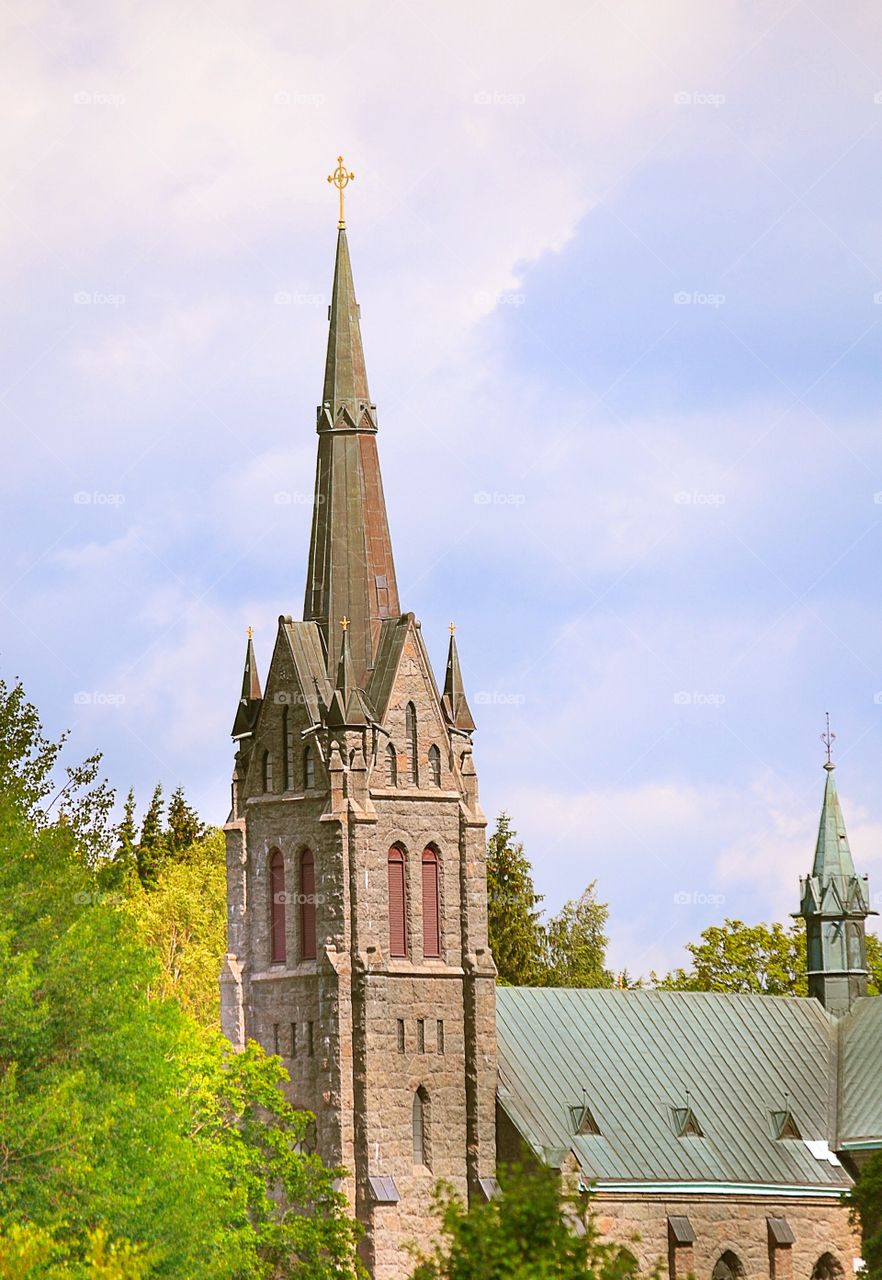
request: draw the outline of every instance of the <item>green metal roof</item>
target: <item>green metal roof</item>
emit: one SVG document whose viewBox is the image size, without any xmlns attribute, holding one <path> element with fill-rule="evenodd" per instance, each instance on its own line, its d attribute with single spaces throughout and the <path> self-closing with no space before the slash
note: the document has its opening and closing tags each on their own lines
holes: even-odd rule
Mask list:
<svg viewBox="0 0 882 1280">
<path fill-rule="evenodd" d="M 831 1129 L 833 1088 L 836 1078 L 837 1033 L 835 1021 L 816 1000 L 759 996 L 647 991 L 499 988 L 496 1001 L 501 1105 L 524 1138 L 538 1152 L 573 1150 L 587 1180 L 605 1183 L 733 1184 L 834 1190 L 850 1185 L 845 1169 L 824 1156 Z M 585 1101 L 600 1129 L 599 1136 L 573 1136 L 571 1111 Z M 674 1109 L 691 1106 L 704 1137 L 678 1137 Z M 777 1140 L 772 1113 L 788 1107 L 802 1138 Z"/>
<path fill-rule="evenodd" d="M 873 1139 L 882 1143 L 882 997 L 868 997 L 857 1002 L 851 1014 L 841 1024 L 843 1038 L 842 1061 L 842 1092 L 840 1102 L 839 1145 Z"/>
</svg>

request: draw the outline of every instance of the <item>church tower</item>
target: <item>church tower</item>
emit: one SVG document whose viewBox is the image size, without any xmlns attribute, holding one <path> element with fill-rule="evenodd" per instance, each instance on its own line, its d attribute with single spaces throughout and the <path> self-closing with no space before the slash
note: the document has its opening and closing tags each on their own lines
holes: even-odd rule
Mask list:
<svg viewBox="0 0 882 1280">
<path fill-rule="evenodd" d="M 857 998 L 867 995 L 868 974 L 865 923 L 870 911 L 868 878 L 857 876 L 848 840 L 834 776 L 835 766 L 829 756 L 833 738 L 827 727 L 828 758 L 825 764 L 826 782 L 812 873 L 801 881 L 801 906 L 799 914 L 806 922 L 809 995 L 818 998 L 829 1012 L 838 1015 L 849 1011 Z"/>
<path fill-rule="evenodd" d="M 282 615 L 262 694 L 251 639 L 233 732 L 237 747 L 230 818 L 226 826 L 230 950 L 221 976 L 223 1031 L 237 1047 L 251 1037 L 281 1056 L 291 1076 L 290 1101 L 316 1115 L 316 1148 L 327 1163 L 347 1168 L 346 1190 L 365 1230 L 364 1259 L 376 1280 L 398 1280 L 409 1273 L 405 1242 L 425 1239 L 431 1191 L 440 1177 L 471 1198 L 490 1193 L 495 1166 L 495 969 L 488 949 L 484 817 L 479 804 L 471 741 L 474 725 L 463 687 L 452 627 L 444 691 L 437 687 L 418 619 L 401 611 L 378 459 L 376 406 L 370 398 L 341 199 L 324 389 L 317 416 L 317 472 L 303 622 Z"/>
</svg>

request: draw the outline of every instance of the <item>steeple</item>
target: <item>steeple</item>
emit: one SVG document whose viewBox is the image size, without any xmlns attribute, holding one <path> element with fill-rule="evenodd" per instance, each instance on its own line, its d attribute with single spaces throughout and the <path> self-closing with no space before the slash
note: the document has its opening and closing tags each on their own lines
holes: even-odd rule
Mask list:
<svg viewBox="0 0 882 1280">
<path fill-rule="evenodd" d="M 475 726 L 465 695 L 455 638 L 455 624 L 450 624 L 450 639 L 442 704 L 446 719 L 451 727 L 467 733 L 474 732 Z"/>
<path fill-rule="evenodd" d="M 335 685 L 326 714 L 326 722 L 331 728 L 362 726 L 369 724 L 373 716 L 366 697 L 356 685 L 353 669 L 349 638 L 350 620 L 345 616 L 340 622 L 342 630 L 342 638 Z"/>
<path fill-rule="evenodd" d="M 832 1014 L 847 1013 L 856 999 L 867 994 L 866 916 L 870 915 L 868 878 L 857 875 L 850 849 L 834 776 L 835 766 L 830 757 L 832 741 L 828 726 L 826 738 L 828 758 L 825 764 L 826 780 L 812 873 L 801 882 L 801 915 L 806 921 L 809 996 L 817 997 Z"/>
<path fill-rule="evenodd" d="M 315 498 L 304 607 L 304 621 L 317 621 L 324 640 L 329 676 L 333 676 L 336 659 L 335 627 L 343 616 L 351 620 L 350 648 L 354 683 L 362 689 L 373 663 L 382 619 L 400 615 L 395 572 L 376 443 L 376 406 L 370 402 L 360 326 L 345 228 L 339 228 L 338 235 L 323 396 L 317 415 L 318 447 Z"/>
<path fill-rule="evenodd" d="M 251 732 L 262 697 L 260 682 L 253 645 L 253 629 L 249 626 L 241 695 L 237 709 L 232 734 L 235 739 Z"/>
</svg>

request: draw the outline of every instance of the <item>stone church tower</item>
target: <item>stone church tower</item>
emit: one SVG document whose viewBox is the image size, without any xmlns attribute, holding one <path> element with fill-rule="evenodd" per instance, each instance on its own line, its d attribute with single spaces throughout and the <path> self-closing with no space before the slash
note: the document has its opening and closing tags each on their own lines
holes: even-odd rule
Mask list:
<svg viewBox="0 0 882 1280">
<path fill-rule="evenodd" d="M 479 804 L 471 741 L 473 726 L 452 632 L 443 693 L 436 684 L 418 619 L 401 611 L 378 459 L 376 406 L 370 400 L 346 232 L 340 219 L 322 402 L 317 411 L 318 459 L 303 622 L 282 615 L 263 693 L 249 636 L 242 692 L 232 732 L 237 746 L 227 844 L 229 949 L 221 981 L 224 1032 L 237 1047 L 251 1037 L 282 1058 L 291 1078 L 290 1101 L 316 1115 L 316 1148 L 327 1163 L 346 1166 L 346 1190 L 365 1229 L 364 1258 L 376 1280 L 395 1280 L 409 1273 L 405 1242 L 425 1238 L 429 1196 L 441 1177 L 472 1198 L 491 1193 L 495 1168 L 495 969 L 488 949 L 484 817 Z"/>
</svg>

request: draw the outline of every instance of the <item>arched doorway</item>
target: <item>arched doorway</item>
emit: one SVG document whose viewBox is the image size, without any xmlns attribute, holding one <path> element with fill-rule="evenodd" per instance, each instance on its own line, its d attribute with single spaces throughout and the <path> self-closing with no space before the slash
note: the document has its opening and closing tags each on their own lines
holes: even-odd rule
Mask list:
<svg viewBox="0 0 882 1280">
<path fill-rule="evenodd" d="M 718 1259 L 712 1271 L 712 1280 L 744 1280 L 745 1274 L 742 1262 L 735 1253 L 728 1249 Z"/>
</svg>

